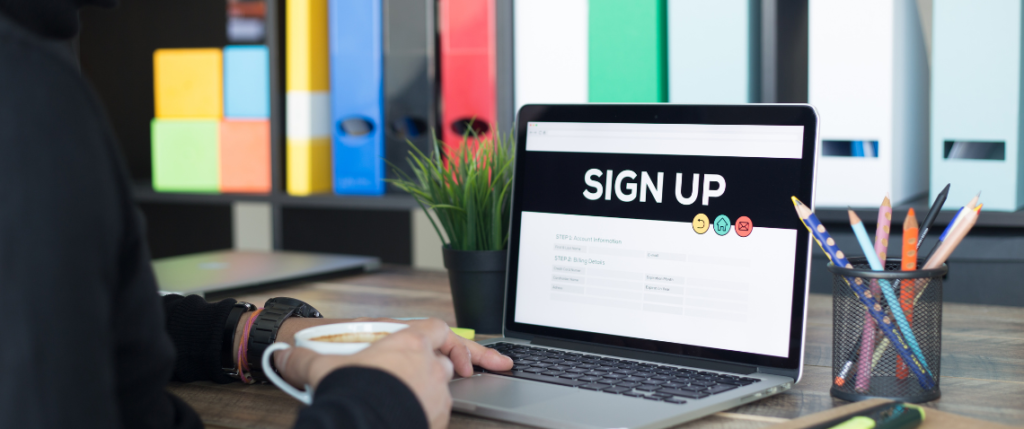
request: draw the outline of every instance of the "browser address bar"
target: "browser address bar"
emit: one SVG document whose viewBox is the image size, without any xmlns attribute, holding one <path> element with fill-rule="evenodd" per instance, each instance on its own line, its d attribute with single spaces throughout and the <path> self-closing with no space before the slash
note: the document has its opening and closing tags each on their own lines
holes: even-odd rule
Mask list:
<svg viewBox="0 0 1024 429">
<path fill-rule="evenodd" d="M 630 139 L 638 138 L 653 139 L 674 139 L 708 141 L 785 141 L 802 140 L 802 130 L 795 133 L 708 133 L 686 132 L 642 131 L 596 131 L 574 130 L 545 130 L 537 136 L 550 138 L 567 137 Z"/>
</svg>

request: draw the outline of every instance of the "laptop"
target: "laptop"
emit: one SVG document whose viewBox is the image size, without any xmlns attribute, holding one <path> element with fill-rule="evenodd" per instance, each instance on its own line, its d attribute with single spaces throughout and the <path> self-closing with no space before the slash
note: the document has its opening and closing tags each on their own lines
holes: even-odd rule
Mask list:
<svg viewBox="0 0 1024 429">
<path fill-rule="evenodd" d="M 526 105 L 518 111 L 515 174 L 512 199 L 503 337 L 481 342 L 513 358 L 514 366 L 509 372 L 482 371 L 449 383 L 456 411 L 535 426 L 554 428 L 663 428 L 682 423 L 786 391 L 801 379 L 809 272 L 810 236 L 794 212 L 791 195 L 813 205 L 817 147 L 818 116 L 811 105 L 748 105 L 592 104 L 584 105 Z"/>
<path fill-rule="evenodd" d="M 375 257 L 291 251 L 245 251 L 223 250 L 156 259 L 152 262 L 160 294 L 203 295 L 214 292 L 273 284 L 348 271 L 374 271 L 380 267 L 380 259 Z"/>
</svg>

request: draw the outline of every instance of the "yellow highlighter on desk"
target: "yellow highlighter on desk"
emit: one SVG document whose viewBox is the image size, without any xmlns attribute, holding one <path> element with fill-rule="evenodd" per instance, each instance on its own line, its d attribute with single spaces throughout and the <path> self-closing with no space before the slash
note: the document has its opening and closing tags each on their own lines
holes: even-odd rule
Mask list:
<svg viewBox="0 0 1024 429">
<path fill-rule="evenodd" d="M 851 415 L 844 416 L 812 426 L 806 429 L 912 429 L 917 427 L 925 420 L 925 412 L 923 407 L 902 402 L 890 402 L 866 409 Z"/>
</svg>

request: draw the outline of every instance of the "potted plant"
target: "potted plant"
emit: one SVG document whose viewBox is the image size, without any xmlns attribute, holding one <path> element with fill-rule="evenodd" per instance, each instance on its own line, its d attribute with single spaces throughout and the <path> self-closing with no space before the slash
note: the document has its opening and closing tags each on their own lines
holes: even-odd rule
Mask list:
<svg viewBox="0 0 1024 429">
<path fill-rule="evenodd" d="M 481 333 L 501 333 L 506 273 L 510 210 L 511 185 L 513 176 L 514 142 L 511 136 L 495 132 L 491 136 L 480 138 L 474 133 L 465 135 L 461 145 L 444 153 L 442 142 L 435 137 L 433 149 L 429 155 L 412 145 L 407 161 L 411 167 L 411 176 L 395 168 L 398 178 L 390 180 L 392 184 L 412 195 L 427 214 L 432 210 L 437 220 L 431 217 L 431 223 L 444 244 L 442 249 L 444 264 L 448 270 L 457 322 L 460 327 L 472 328 Z"/>
</svg>

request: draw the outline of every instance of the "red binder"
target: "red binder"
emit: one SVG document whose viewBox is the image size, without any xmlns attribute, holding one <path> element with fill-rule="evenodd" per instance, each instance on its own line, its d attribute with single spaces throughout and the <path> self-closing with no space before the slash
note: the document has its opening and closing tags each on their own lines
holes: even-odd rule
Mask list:
<svg viewBox="0 0 1024 429">
<path fill-rule="evenodd" d="M 441 137 L 445 143 L 445 151 L 449 154 L 461 144 L 464 132 L 471 126 L 481 138 L 486 138 L 496 126 L 496 83 L 495 0 L 439 0 L 438 7 L 439 11 L 441 110 Z M 470 144 L 474 145 L 478 140 L 470 139 Z"/>
</svg>

